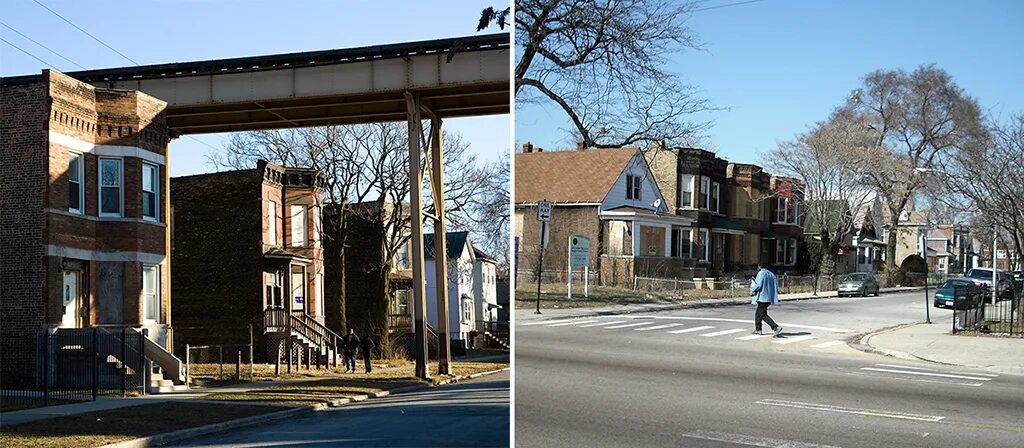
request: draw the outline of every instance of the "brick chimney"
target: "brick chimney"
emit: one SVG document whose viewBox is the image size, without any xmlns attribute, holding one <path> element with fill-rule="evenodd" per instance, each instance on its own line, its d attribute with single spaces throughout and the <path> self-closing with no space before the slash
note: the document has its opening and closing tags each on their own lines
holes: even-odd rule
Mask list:
<svg viewBox="0 0 1024 448">
<path fill-rule="evenodd" d="M 532 153 L 534 148 L 532 144 L 529 142 L 522 145 L 523 153 Z"/>
</svg>

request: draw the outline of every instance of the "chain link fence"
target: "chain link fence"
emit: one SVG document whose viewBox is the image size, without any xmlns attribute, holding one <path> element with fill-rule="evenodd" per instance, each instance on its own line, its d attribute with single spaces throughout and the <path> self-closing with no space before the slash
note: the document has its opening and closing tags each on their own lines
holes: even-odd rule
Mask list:
<svg viewBox="0 0 1024 448">
<path fill-rule="evenodd" d="M 674 279 L 634 277 L 633 289 L 637 291 L 659 292 L 684 297 L 690 296 L 705 297 L 717 296 L 724 297 L 736 297 L 749 295 L 751 278 L 743 276 L 728 277 L 684 279 L 672 278 Z M 800 276 L 778 275 L 777 279 L 780 294 L 797 293 L 808 293 L 828 291 L 835 291 L 838 283 L 845 275 L 820 276 Z"/>
</svg>

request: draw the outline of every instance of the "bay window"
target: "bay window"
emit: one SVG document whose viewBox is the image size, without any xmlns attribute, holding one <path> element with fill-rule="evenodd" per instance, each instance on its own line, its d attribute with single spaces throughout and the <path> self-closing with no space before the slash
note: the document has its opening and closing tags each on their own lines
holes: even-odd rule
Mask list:
<svg viewBox="0 0 1024 448">
<path fill-rule="evenodd" d="M 100 179 L 99 192 L 99 201 L 100 205 L 99 216 L 104 217 L 122 217 L 123 190 L 122 159 L 106 158 L 101 158 L 99 162 L 99 175 Z"/>
<path fill-rule="evenodd" d="M 154 221 L 158 221 L 159 200 L 159 167 L 151 164 L 143 163 L 142 168 L 142 215 L 144 220 Z"/>
<path fill-rule="evenodd" d="M 83 172 L 84 158 L 82 154 L 74 153 L 70 153 L 68 170 L 69 180 L 69 212 L 83 214 L 84 210 L 84 192 L 83 183 L 84 177 Z"/>
<path fill-rule="evenodd" d="M 160 316 L 160 285 L 159 266 L 151 265 L 143 265 L 143 317 L 145 322 L 159 322 Z"/>
</svg>

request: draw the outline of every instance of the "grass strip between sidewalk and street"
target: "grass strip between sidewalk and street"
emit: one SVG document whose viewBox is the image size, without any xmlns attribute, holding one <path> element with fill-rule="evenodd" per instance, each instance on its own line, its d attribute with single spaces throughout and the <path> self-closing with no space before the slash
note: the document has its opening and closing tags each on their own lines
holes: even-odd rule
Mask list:
<svg viewBox="0 0 1024 448">
<path fill-rule="evenodd" d="M 284 410 L 281 406 L 224 404 L 183 401 L 169 401 L 86 413 L 0 427 L 0 447 L 54 448 L 77 448 L 94 447 L 195 427 Z"/>
</svg>

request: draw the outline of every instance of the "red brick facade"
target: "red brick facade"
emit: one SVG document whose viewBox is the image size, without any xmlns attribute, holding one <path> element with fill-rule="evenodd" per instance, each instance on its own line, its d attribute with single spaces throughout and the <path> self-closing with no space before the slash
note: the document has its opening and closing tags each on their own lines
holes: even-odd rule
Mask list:
<svg viewBox="0 0 1024 448">
<path fill-rule="evenodd" d="M 169 301 L 166 217 L 166 148 L 170 134 L 163 119 L 166 103 L 139 92 L 96 88 L 54 71 L 44 71 L 40 80 L 0 85 L 0 198 L 0 248 L 0 333 L 4 377 L 29 379 L 35 364 L 34 338 L 42 329 L 101 325 L 146 328 L 154 340 L 165 344 L 169 338 Z M 142 217 L 143 162 L 155 168 L 156 212 L 152 219 Z M 159 308 L 150 311 L 156 319 L 145 321 L 143 301 L 143 265 L 158 271 L 154 288 Z M 104 198 L 116 198 L 117 213 L 100 216 L 100 159 L 107 159 L 110 185 Z M 72 211 L 70 193 L 72 175 L 78 178 L 81 206 Z M 78 157 L 80 168 L 71 173 L 71 157 Z"/>
</svg>

